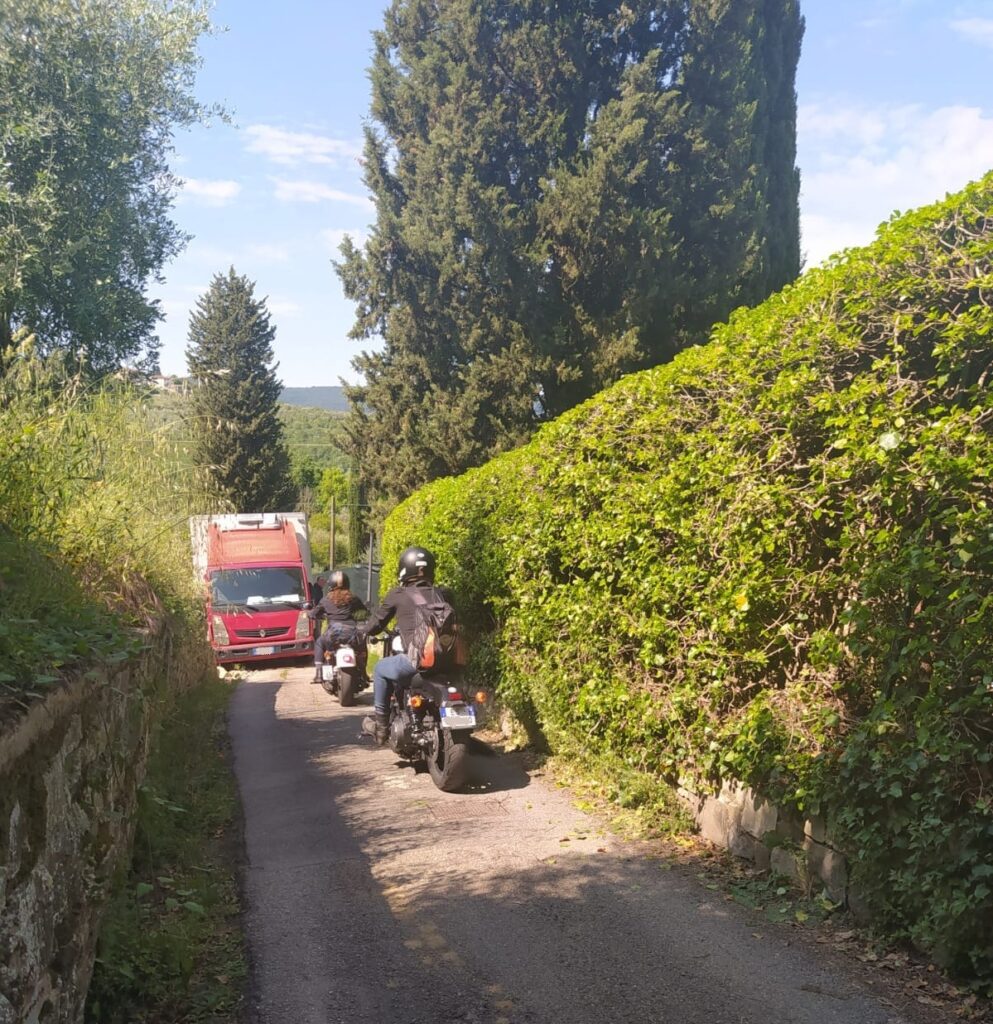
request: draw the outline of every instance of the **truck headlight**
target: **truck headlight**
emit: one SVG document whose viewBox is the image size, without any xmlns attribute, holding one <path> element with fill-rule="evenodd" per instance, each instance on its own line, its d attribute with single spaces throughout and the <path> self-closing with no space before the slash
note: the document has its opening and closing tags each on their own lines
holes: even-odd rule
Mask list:
<svg viewBox="0 0 993 1024">
<path fill-rule="evenodd" d="M 214 641 L 225 646 L 230 643 L 229 636 L 223 621 L 219 615 L 213 615 L 212 620 L 212 629 Z"/>
<path fill-rule="evenodd" d="M 310 620 L 305 612 L 301 612 L 298 616 L 296 627 L 295 639 L 300 640 L 308 639 L 310 636 Z"/>
</svg>

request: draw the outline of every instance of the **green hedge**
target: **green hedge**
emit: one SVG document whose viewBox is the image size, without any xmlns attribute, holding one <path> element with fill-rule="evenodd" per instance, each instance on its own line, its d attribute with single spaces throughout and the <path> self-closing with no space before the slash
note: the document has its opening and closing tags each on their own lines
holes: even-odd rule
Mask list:
<svg viewBox="0 0 993 1024">
<path fill-rule="evenodd" d="M 993 398 L 993 174 L 946 201 L 891 221 L 868 248 L 851 251 L 714 331 L 710 344 L 685 352 L 671 364 L 630 377 L 541 430 L 530 444 L 462 477 L 430 484 L 396 509 L 386 523 L 386 562 L 415 540 L 437 551 L 441 575 L 459 594 L 475 639 L 474 667 L 560 751 L 609 752 L 650 773 L 704 787 L 734 776 L 801 810 L 827 812 L 853 858 L 854 874 L 879 922 L 989 985 L 993 978 L 993 587 Z"/>
</svg>

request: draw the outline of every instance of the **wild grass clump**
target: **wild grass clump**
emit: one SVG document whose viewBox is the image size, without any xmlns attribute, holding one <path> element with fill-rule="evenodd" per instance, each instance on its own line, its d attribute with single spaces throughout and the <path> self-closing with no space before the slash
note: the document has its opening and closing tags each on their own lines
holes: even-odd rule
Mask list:
<svg viewBox="0 0 993 1024">
<path fill-rule="evenodd" d="M 173 700 L 153 738 L 153 750 L 139 798 L 133 861 L 116 889 L 101 927 L 96 966 L 87 1001 L 86 1019 L 89 1024 L 154 1024 L 237 1021 L 247 971 L 234 859 L 238 810 L 236 787 L 228 762 L 224 715 L 231 687 L 217 680 L 210 680 Z"/>
<path fill-rule="evenodd" d="M 0 379 L 0 685 L 8 696 L 38 690 L 72 666 L 127 653 L 140 641 L 139 630 L 167 610 L 194 623 L 196 614 L 186 522 L 190 509 L 200 503 L 196 483 L 175 443 L 150 429 L 142 397 L 119 381 L 87 382 L 35 357 L 30 337 L 3 358 Z"/>
<path fill-rule="evenodd" d="M 672 364 L 634 375 L 543 429 L 529 445 L 458 479 L 435 482 L 416 494 L 390 515 L 384 547 L 386 561 L 415 540 L 437 551 L 441 576 L 455 588 L 477 639 L 475 669 L 544 734 L 552 748 L 607 753 L 643 772 L 703 789 L 737 778 L 804 812 L 828 813 L 831 829 L 850 855 L 856 885 L 884 928 L 913 941 L 980 985 L 993 986 L 993 185 L 992 175 L 940 203 L 893 220 L 870 247 L 849 252 L 714 331 L 710 344 L 682 353 Z"/>
</svg>

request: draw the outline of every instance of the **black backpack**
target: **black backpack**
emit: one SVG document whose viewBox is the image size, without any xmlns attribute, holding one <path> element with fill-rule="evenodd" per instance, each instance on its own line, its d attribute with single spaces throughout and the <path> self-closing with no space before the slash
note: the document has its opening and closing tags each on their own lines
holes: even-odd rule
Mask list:
<svg viewBox="0 0 993 1024">
<path fill-rule="evenodd" d="M 415 627 L 407 652 L 408 659 L 420 671 L 428 672 L 441 669 L 451 669 L 464 665 L 465 660 L 460 628 L 454 608 L 437 588 L 413 587 L 409 592 L 415 606 Z"/>
</svg>

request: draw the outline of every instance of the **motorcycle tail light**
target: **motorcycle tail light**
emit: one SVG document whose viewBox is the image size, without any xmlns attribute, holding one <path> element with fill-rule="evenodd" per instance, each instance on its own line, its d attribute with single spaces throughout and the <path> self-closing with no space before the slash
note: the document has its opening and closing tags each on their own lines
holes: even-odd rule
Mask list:
<svg viewBox="0 0 993 1024">
<path fill-rule="evenodd" d="M 310 620 L 305 612 L 301 612 L 298 616 L 295 634 L 295 639 L 299 640 L 308 639 L 310 635 Z"/>
<path fill-rule="evenodd" d="M 415 709 L 418 709 L 423 706 L 424 702 L 424 698 L 419 695 L 414 695 L 410 697 L 410 706 Z"/>
<path fill-rule="evenodd" d="M 480 690 L 476 692 L 475 697 L 475 701 L 478 703 L 483 704 L 487 702 L 488 696 L 485 691 Z"/>
<path fill-rule="evenodd" d="M 228 633 L 222 619 L 219 615 L 213 615 L 212 620 L 212 628 L 214 640 L 219 644 L 226 645 L 230 642 Z"/>
</svg>

